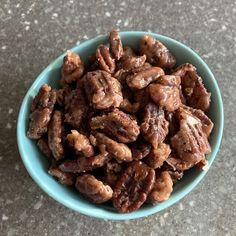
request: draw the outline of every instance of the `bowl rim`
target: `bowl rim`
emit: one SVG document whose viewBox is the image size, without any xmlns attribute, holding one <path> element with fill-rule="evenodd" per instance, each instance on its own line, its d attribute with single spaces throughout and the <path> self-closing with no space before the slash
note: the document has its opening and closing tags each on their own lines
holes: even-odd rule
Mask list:
<svg viewBox="0 0 236 236">
<path fill-rule="evenodd" d="M 114 212 L 100 211 L 102 212 L 93 211 L 88 211 L 83 207 L 76 205 L 72 204 L 59 196 L 52 191 L 48 186 L 41 181 L 39 177 L 36 173 L 31 170 L 30 164 L 25 157 L 26 152 L 24 149 L 24 145 L 21 140 L 21 123 L 24 119 L 24 114 L 27 106 L 27 102 L 30 96 L 32 89 L 36 87 L 40 82 L 44 75 L 48 73 L 49 69 L 59 62 L 65 56 L 66 52 L 65 52 L 51 62 L 36 78 L 27 91 L 21 104 L 17 120 L 17 139 L 18 149 L 22 160 L 26 169 L 31 177 L 43 191 L 56 201 L 73 210 L 85 215 L 97 218 L 113 220 L 124 220 L 135 219 L 148 216 L 170 207 L 191 192 L 203 178 L 206 175 L 207 171 L 203 171 L 189 184 L 183 189 L 171 200 L 167 200 L 164 205 L 162 205 L 158 208 L 153 206 L 140 212 L 140 211 L 124 214 Z M 208 66 L 205 62 L 194 50 L 182 43 L 172 38 L 162 35 L 154 33 L 142 31 L 124 31 L 118 33 L 122 36 L 134 36 L 150 35 L 155 37 L 162 41 L 168 41 L 174 43 L 177 47 L 181 47 L 187 51 L 195 57 L 205 69 L 216 89 L 216 94 L 219 105 L 219 123 L 216 143 L 211 153 L 211 161 L 208 166 L 210 167 L 215 158 L 220 146 L 222 138 L 223 133 L 224 119 L 224 112 L 222 98 L 221 93 L 216 80 L 213 74 Z M 74 51 L 80 47 L 86 47 L 100 40 L 105 41 L 108 36 L 106 35 L 99 35 L 99 36 L 86 40 L 70 49 L 70 50 Z"/>
</svg>

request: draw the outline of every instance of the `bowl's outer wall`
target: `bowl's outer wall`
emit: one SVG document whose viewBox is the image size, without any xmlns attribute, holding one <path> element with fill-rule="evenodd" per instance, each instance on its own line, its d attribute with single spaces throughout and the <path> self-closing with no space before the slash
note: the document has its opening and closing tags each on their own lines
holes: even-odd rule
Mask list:
<svg viewBox="0 0 236 236">
<path fill-rule="evenodd" d="M 20 153 L 25 166 L 31 176 L 40 187 L 53 198 L 64 205 L 83 214 L 104 219 L 114 219 L 116 220 L 131 219 L 147 216 L 166 208 L 178 201 L 191 191 L 203 177 L 207 172 L 194 168 L 187 172 L 179 183 L 177 183 L 171 196 L 168 200 L 155 206 L 144 204 L 142 208 L 135 212 L 126 214 L 120 214 L 116 212 L 110 204 L 96 205 L 91 203 L 84 199 L 72 188 L 63 186 L 59 183 L 47 173 L 48 163 L 46 159 L 39 151 L 35 141 L 29 139 L 26 135 L 28 125 L 29 109 L 33 98 L 41 86 L 46 82 L 53 87 L 58 87 L 58 83 L 60 76 L 60 70 L 65 52 L 48 66 L 38 77 L 28 91 L 23 101 L 19 114 L 17 126 L 17 138 Z M 145 32 L 137 32 L 121 32 L 120 34 L 124 45 L 129 45 L 137 50 L 140 39 L 143 35 L 148 34 L 153 36 L 165 44 L 168 48 L 175 56 L 179 65 L 187 62 L 191 63 L 196 67 L 199 74 L 203 79 L 205 86 L 212 95 L 211 107 L 208 113 L 215 125 L 210 138 L 210 142 L 212 149 L 212 153 L 208 155 L 209 167 L 210 167 L 215 157 L 220 145 L 223 129 L 223 105 L 219 89 L 215 79 L 212 73 L 206 64 L 194 51 L 182 44 L 174 40 L 164 36 Z M 72 50 L 78 53 L 84 61 L 92 54 L 94 53 L 98 45 L 108 43 L 108 36 L 101 36 L 96 38 L 86 41 L 75 47 Z"/>
</svg>

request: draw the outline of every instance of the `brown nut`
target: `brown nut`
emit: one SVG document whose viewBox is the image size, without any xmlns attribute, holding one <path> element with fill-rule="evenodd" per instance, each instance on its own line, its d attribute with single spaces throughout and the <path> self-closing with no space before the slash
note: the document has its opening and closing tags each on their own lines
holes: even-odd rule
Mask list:
<svg viewBox="0 0 236 236">
<path fill-rule="evenodd" d="M 104 145 L 107 152 L 111 154 L 118 162 L 128 162 L 132 161 L 132 155 L 131 151 L 128 146 L 122 143 L 119 143 L 113 140 L 101 133 L 96 133 L 95 136 L 97 145 Z"/>
<path fill-rule="evenodd" d="M 60 82 L 62 86 L 66 86 L 66 85 L 78 80 L 83 75 L 84 71 L 84 64 L 80 58 L 80 56 L 74 52 L 69 50 L 68 49 L 67 54 L 64 58 L 62 69 L 62 78 Z"/>
<path fill-rule="evenodd" d="M 144 115 L 143 122 L 140 127 L 140 129 L 146 141 L 152 144 L 152 146 L 156 149 L 158 146 L 158 144 L 163 142 L 168 132 L 168 129 L 169 123 L 165 118 L 164 111 L 160 108 L 159 108 L 153 103 L 148 103 L 145 107 L 144 111 Z"/>
<path fill-rule="evenodd" d="M 147 197 L 153 186 L 155 179 L 155 171 L 146 165 L 141 162 L 135 161 L 128 165 L 128 168 L 124 172 L 119 178 L 116 183 L 114 188 L 113 199 L 113 204 L 116 209 L 121 213 L 126 213 L 134 211 L 140 208 L 142 204 L 146 201 Z"/>
<path fill-rule="evenodd" d="M 97 71 L 89 72 L 86 75 L 84 79 L 84 85 L 86 93 L 87 96 L 90 103 L 94 108 L 99 109 L 104 109 L 112 107 L 119 107 L 123 99 L 121 90 L 121 86 L 118 80 L 114 78 L 108 73 L 106 71 L 98 70 Z"/>
<path fill-rule="evenodd" d="M 98 129 L 102 130 L 104 133 L 117 140 L 120 142 L 125 143 L 134 142 L 137 138 L 140 132 L 139 130 L 139 126 L 137 125 L 137 121 L 132 117 L 117 109 L 113 109 L 115 110 L 111 112 L 107 115 L 99 116 L 92 118 L 91 122 L 90 123 L 91 129 L 95 130 Z"/>
<path fill-rule="evenodd" d="M 121 40 L 117 30 L 115 29 L 114 29 L 109 33 L 109 37 L 110 49 L 112 55 L 116 60 L 120 60 L 120 59 L 123 55 L 123 48 Z"/>
<path fill-rule="evenodd" d="M 175 66 L 176 60 L 169 50 L 159 41 L 150 36 L 146 35 L 142 37 L 140 45 L 140 54 L 143 55 L 145 54 L 147 57 L 147 61 L 152 64 L 152 65 L 167 68 L 171 68 Z"/>
<path fill-rule="evenodd" d="M 46 84 L 44 84 L 40 89 L 38 93 L 33 100 L 31 107 L 31 112 L 30 117 L 29 128 L 27 134 L 28 137 L 32 139 L 39 139 L 43 134 L 47 132 L 49 121 L 50 121 L 55 102 L 56 102 L 56 92 L 50 89 L 52 88 Z"/>
<path fill-rule="evenodd" d="M 94 155 L 94 150 L 92 145 L 91 145 L 89 140 L 85 135 L 81 134 L 76 130 L 71 130 L 71 133 L 67 135 L 67 140 L 69 144 L 69 145 L 73 147 L 75 151 L 79 153 L 82 152 L 85 157 L 89 157 Z"/>
<path fill-rule="evenodd" d="M 51 167 L 48 171 L 48 173 L 52 176 L 56 177 L 59 182 L 64 185 L 74 185 L 75 180 L 74 175 L 70 173 L 66 173 L 62 171 L 57 167 Z"/>
<path fill-rule="evenodd" d="M 40 138 L 37 143 L 38 146 L 41 152 L 50 160 L 52 159 L 52 153 L 50 149 L 48 144 L 48 140 L 45 138 Z"/>
<path fill-rule="evenodd" d="M 136 73 L 131 74 L 126 77 L 126 81 L 129 87 L 133 89 L 142 89 L 146 87 L 151 83 L 157 81 L 160 76 L 164 75 L 164 71 L 159 67 L 153 67 L 143 70 L 139 71 Z"/>
<path fill-rule="evenodd" d="M 107 47 L 103 45 L 99 45 L 96 52 L 97 61 L 98 61 L 100 69 L 112 74 L 115 70 L 115 62 L 110 53 L 108 48 Z"/>
<path fill-rule="evenodd" d="M 147 202 L 155 204 L 159 202 L 162 202 L 168 199 L 173 190 L 173 182 L 169 173 L 167 172 L 169 171 L 164 171 L 162 172 L 156 176 L 156 179 L 152 190 L 148 196 Z"/>
<path fill-rule="evenodd" d="M 59 169 L 65 172 L 74 173 L 80 173 L 94 170 L 105 165 L 105 163 L 109 161 L 110 157 L 108 153 L 107 152 L 103 152 L 95 156 L 90 157 L 86 157 L 82 156 L 74 160 L 67 160 L 63 162 L 63 163 L 59 165 Z"/>
<path fill-rule="evenodd" d="M 145 160 L 145 163 L 149 166 L 154 169 L 159 168 L 163 165 L 164 161 L 167 159 L 171 152 L 170 146 L 169 145 L 164 143 L 160 143 L 157 148 L 158 149 L 152 149 L 151 151 Z"/>
<path fill-rule="evenodd" d="M 161 76 L 157 82 L 153 84 L 150 85 L 149 88 L 150 95 L 153 100 L 157 105 L 162 107 L 166 109 L 167 111 L 172 112 L 176 110 L 181 105 L 180 90 L 179 85 L 180 87 L 180 77 L 175 76 L 171 75 L 164 75 L 166 76 Z"/>
<path fill-rule="evenodd" d="M 48 143 L 49 147 L 52 152 L 53 156 L 56 160 L 59 160 L 63 158 L 64 156 L 63 137 L 64 132 L 63 128 L 62 113 L 61 111 L 55 110 L 48 128 Z"/>
<path fill-rule="evenodd" d="M 72 90 L 70 94 L 68 94 L 65 98 L 65 122 L 69 124 L 73 127 L 79 129 L 82 121 L 86 116 L 88 112 L 88 106 L 85 98 L 84 91 L 83 93 L 82 89 L 74 89 L 76 90 Z"/>
<path fill-rule="evenodd" d="M 134 160 L 140 160 L 144 158 L 150 153 L 151 149 L 151 145 L 150 145 L 142 140 L 139 140 L 134 143 L 133 142 L 131 147 L 132 155 L 132 156 Z"/>
<path fill-rule="evenodd" d="M 207 139 L 207 137 L 205 133 L 204 133 L 202 129 L 202 125 L 201 121 L 187 110 L 182 107 L 181 106 L 178 110 L 178 114 L 180 122 L 180 130 L 172 137 L 171 142 L 171 143 L 173 147 L 177 152 L 179 156 L 182 160 L 189 161 L 197 163 L 202 159 L 204 158 L 204 154 L 207 154 L 211 152 L 211 148 Z"/>
<path fill-rule="evenodd" d="M 201 77 L 197 75 L 196 68 L 192 65 L 188 63 L 187 63 L 178 67 L 173 74 L 173 75 L 177 75 L 181 77 L 181 84 L 183 93 L 186 99 L 187 105 L 197 109 L 201 109 L 203 111 L 207 111 L 210 105 L 210 101 L 211 93 L 207 92 L 206 88 L 205 88 Z"/>
<path fill-rule="evenodd" d="M 104 183 L 98 180 L 92 175 L 88 174 L 84 174 L 84 175 L 77 177 L 75 186 L 78 191 L 87 198 L 91 201 L 95 203 L 103 203 L 111 199 L 112 197 L 113 191 L 110 186 L 102 184 Z"/>
</svg>

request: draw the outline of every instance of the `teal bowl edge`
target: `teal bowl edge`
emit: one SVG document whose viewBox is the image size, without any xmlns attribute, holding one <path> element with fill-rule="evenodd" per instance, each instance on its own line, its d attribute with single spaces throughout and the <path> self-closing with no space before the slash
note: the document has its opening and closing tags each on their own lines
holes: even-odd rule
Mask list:
<svg viewBox="0 0 236 236">
<path fill-rule="evenodd" d="M 207 171 L 201 171 L 195 179 L 189 184 L 181 189 L 181 191 L 171 198 L 161 204 L 149 207 L 148 209 L 135 211 L 135 212 L 125 214 L 121 214 L 116 212 L 108 212 L 101 209 L 101 211 L 89 211 L 85 208 L 78 205 L 73 204 L 65 199 L 62 198 L 53 192 L 47 184 L 42 182 L 37 174 L 33 172 L 30 166 L 31 164 L 25 157 L 27 150 L 24 149 L 24 145 L 22 139 L 21 140 L 22 134 L 21 122 L 25 122 L 24 114 L 25 114 L 27 107 L 27 103 L 31 96 L 35 94 L 34 90 L 40 82 L 41 79 L 48 73 L 50 69 L 55 67 L 61 64 L 62 60 L 66 53 L 63 53 L 43 70 L 36 79 L 27 92 L 23 100 L 20 108 L 18 117 L 17 122 L 17 142 L 20 155 L 25 166 L 32 179 L 36 182 L 41 189 L 58 202 L 71 209 L 85 215 L 97 218 L 105 219 L 110 220 L 124 220 L 135 219 L 148 216 L 161 211 L 169 207 L 177 202 L 191 192 L 203 178 L 206 175 Z M 211 78 L 211 82 L 216 90 L 216 96 L 219 112 L 219 121 L 217 135 L 218 138 L 210 155 L 209 168 L 212 164 L 215 158 L 220 146 L 222 138 L 223 133 L 224 119 L 224 112 L 222 99 L 219 87 L 213 74 L 206 63 L 204 61 L 195 51 L 191 49 L 187 46 L 181 43 L 176 40 L 163 35 L 159 35 L 159 34 L 141 31 L 128 31 L 126 32 L 120 32 L 121 37 L 126 36 L 126 37 L 131 36 L 141 37 L 145 34 L 150 35 L 164 42 L 167 41 L 173 43 L 177 46 L 187 51 L 195 57 L 204 68 L 207 72 L 207 73 Z M 87 40 L 69 50 L 75 50 L 81 47 L 86 47 L 95 43 L 102 42 L 107 40 L 107 36 L 103 35 Z"/>
</svg>

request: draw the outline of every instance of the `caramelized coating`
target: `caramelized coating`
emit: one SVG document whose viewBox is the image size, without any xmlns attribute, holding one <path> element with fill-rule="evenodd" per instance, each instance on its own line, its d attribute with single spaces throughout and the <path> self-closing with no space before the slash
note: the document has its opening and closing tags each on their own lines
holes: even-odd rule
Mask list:
<svg viewBox="0 0 236 236">
<path fill-rule="evenodd" d="M 149 166 L 154 169 L 159 168 L 160 168 L 169 156 L 171 152 L 170 146 L 164 143 L 160 143 L 157 148 L 158 149 L 152 149 L 151 151 L 145 160 L 145 163 Z"/>
<path fill-rule="evenodd" d="M 100 69 L 105 71 L 109 73 L 114 73 L 115 69 L 115 62 L 110 53 L 108 48 L 107 47 L 103 45 L 99 45 L 97 49 L 96 54 L 97 59 Z"/>
<path fill-rule="evenodd" d="M 71 130 L 71 133 L 67 135 L 67 140 L 70 146 L 74 148 L 75 151 L 79 153 L 82 152 L 82 153 L 85 157 L 89 157 L 94 155 L 94 150 L 92 145 L 91 145 L 89 140 L 85 135 L 81 134 L 76 130 Z"/>
<path fill-rule="evenodd" d="M 67 84 L 71 84 L 73 82 L 78 80 L 83 75 L 84 71 L 84 64 L 80 58 L 80 56 L 74 52 L 69 50 L 67 51 L 67 55 L 64 57 L 62 69 L 62 78 L 60 82 L 63 87 L 67 85 Z"/>
<path fill-rule="evenodd" d="M 48 144 L 53 156 L 56 160 L 59 160 L 63 158 L 64 156 L 63 137 L 63 126 L 62 115 L 61 111 L 56 110 L 53 115 L 52 118 L 52 119 L 49 125 L 48 132 Z"/>
<path fill-rule="evenodd" d="M 86 117 L 88 112 L 88 108 L 86 100 L 83 92 L 82 89 L 74 89 L 76 90 L 72 90 L 65 98 L 65 122 L 69 124 L 73 127 L 79 129 L 82 121 Z"/>
<path fill-rule="evenodd" d="M 44 84 L 40 89 L 38 93 L 34 99 L 33 100 L 31 107 L 31 112 L 30 117 L 29 128 L 27 134 L 28 137 L 32 139 L 39 139 L 42 135 L 46 133 L 48 129 L 48 125 L 50 121 L 52 112 L 56 101 L 56 92 L 50 89 L 52 88 L 46 84 Z"/>
<path fill-rule="evenodd" d="M 120 142 L 125 143 L 134 142 L 137 138 L 140 132 L 139 130 L 139 126 L 137 125 L 137 121 L 132 117 L 117 109 L 113 109 L 115 110 L 111 112 L 107 115 L 99 116 L 92 118 L 91 122 L 90 123 L 91 129 L 95 130 L 98 129 L 102 130 L 104 133 L 117 140 Z"/>
<path fill-rule="evenodd" d="M 101 133 L 96 133 L 95 136 L 97 145 L 104 145 L 107 152 L 111 154 L 118 162 L 128 162 L 132 161 L 132 155 L 131 151 L 128 146 L 122 143 L 119 143 L 113 140 Z"/>
<path fill-rule="evenodd" d="M 151 36 L 146 35 L 142 37 L 140 45 L 140 54 L 143 55 L 145 54 L 147 57 L 147 61 L 154 66 L 156 66 L 166 68 L 171 68 L 175 66 L 176 60 L 169 50 L 167 49 L 165 45 L 164 45 L 159 41 Z"/>
<path fill-rule="evenodd" d="M 129 75 L 126 77 L 126 81 L 129 87 L 133 89 L 142 89 L 146 87 L 151 83 L 157 81 L 160 76 L 164 75 L 164 70 L 159 67 L 152 67 L 144 70 L 138 71 Z"/>
<path fill-rule="evenodd" d="M 66 173 L 62 171 L 57 167 L 51 167 L 48 171 L 48 173 L 52 176 L 56 177 L 56 178 L 61 184 L 70 186 L 73 185 L 74 185 L 75 179 L 74 175 L 70 173 Z"/>
<path fill-rule="evenodd" d="M 120 60 L 120 59 L 123 55 L 123 48 L 121 40 L 119 35 L 116 29 L 113 29 L 109 34 L 109 38 L 110 50 L 112 55 L 116 60 Z"/>
<path fill-rule="evenodd" d="M 140 129 L 143 135 L 147 142 L 151 143 L 154 149 L 158 148 L 158 144 L 163 142 L 168 132 L 168 129 L 169 123 L 165 118 L 164 111 L 160 108 L 158 108 L 155 104 L 151 103 L 149 103 L 145 106 L 144 113 L 143 122 L 140 127 Z"/>
<path fill-rule="evenodd" d="M 201 109 L 203 112 L 207 111 L 210 105 L 210 99 L 211 95 L 206 89 L 202 81 L 202 78 L 197 74 L 196 69 L 193 65 L 187 63 L 178 67 L 173 74 L 173 75 L 177 75 L 181 77 L 181 83 L 183 94 L 184 95 L 186 99 L 187 105 L 197 109 Z"/>
<path fill-rule="evenodd" d="M 45 138 L 40 138 L 37 143 L 38 146 L 41 152 L 50 160 L 52 159 L 52 153 L 50 149 L 48 144 L 48 140 Z"/>
<path fill-rule="evenodd" d="M 167 172 L 169 171 L 164 171 L 157 175 L 153 188 L 151 192 L 148 196 L 147 202 L 154 204 L 161 202 L 162 202 L 168 199 L 173 190 L 173 182 L 169 173 Z"/>
<path fill-rule="evenodd" d="M 211 152 L 211 148 L 207 139 L 207 137 L 205 133 L 204 133 L 202 129 L 202 125 L 201 121 L 187 110 L 181 107 L 180 107 L 178 111 L 179 118 L 180 122 L 180 129 L 176 135 L 171 139 L 171 143 L 174 148 L 177 152 L 180 158 L 186 161 L 195 161 L 196 164 L 198 162 L 203 158 L 204 154 L 207 154 Z"/>
<path fill-rule="evenodd" d="M 100 204 L 105 202 L 111 199 L 112 197 L 113 191 L 110 186 L 102 184 L 104 183 L 98 180 L 92 175 L 88 174 L 84 174 L 84 175 L 77 177 L 75 187 L 76 185 L 76 188 L 80 193 L 93 202 L 96 203 Z"/>
<path fill-rule="evenodd" d="M 88 72 L 86 75 L 84 79 L 84 83 L 86 94 L 90 103 L 94 108 L 99 109 L 104 109 L 112 107 L 119 107 L 123 99 L 121 90 L 121 86 L 118 80 L 114 78 L 108 73 L 104 71 L 100 70 L 96 70 L 98 71 Z"/>
<path fill-rule="evenodd" d="M 114 188 L 113 199 L 113 204 L 116 209 L 121 213 L 126 213 L 131 212 L 136 210 L 146 201 L 147 197 L 153 186 L 155 179 L 155 171 L 141 162 L 133 161 L 135 162 L 130 163 L 127 168 L 117 181 Z"/>
<path fill-rule="evenodd" d="M 171 112 L 175 111 L 181 104 L 181 100 L 179 91 L 180 81 L 180 77 L 176 76 L 168 75 L 164 75 L 166 76 L 161 76 L 157 82 L 158 83 L 151 84 L 149 87 L 150 96 L 157 105 L 163 107 L 168 111 Z"/>
</svg>

